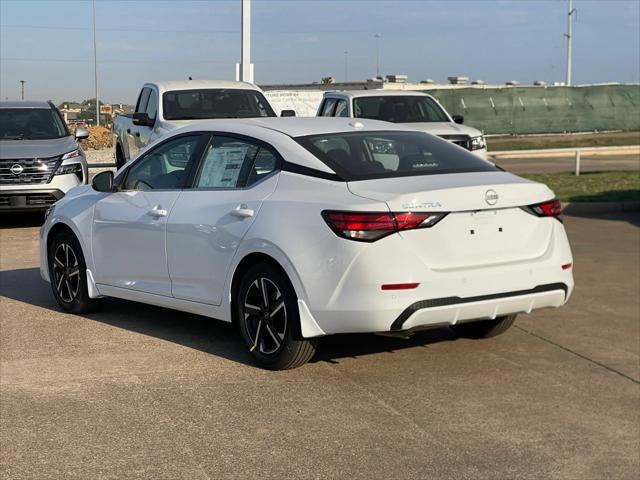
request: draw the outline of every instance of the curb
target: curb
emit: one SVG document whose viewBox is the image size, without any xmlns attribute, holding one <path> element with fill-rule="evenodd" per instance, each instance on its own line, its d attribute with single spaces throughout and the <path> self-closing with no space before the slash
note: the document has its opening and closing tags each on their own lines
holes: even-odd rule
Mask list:
<svg viewBox="0 0 640 480">
<path fill-rule="evenodd" d="M 596 213 L 611 213 L 634 212 L 640 211 L 640 201 L 627 201 L 625 202 L 563 202 L 562 204 L 563 214 L 570 215 L 580 215 Z"/>
</svg>

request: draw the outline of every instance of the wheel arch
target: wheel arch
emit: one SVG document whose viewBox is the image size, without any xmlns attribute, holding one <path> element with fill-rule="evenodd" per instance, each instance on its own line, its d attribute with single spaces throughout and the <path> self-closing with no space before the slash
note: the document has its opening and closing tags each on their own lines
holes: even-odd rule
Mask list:
<svg viewBox="0 0 640 480">
<path fill-rule="evenodd" d="M 274 256 L 264 252 L 255 251 L 246 254 L 236 265 L 229 285 L 229 302 L 230 318 L 233 323 L 237 322 L 236 315 L 235 300 L 241 279 L 248 270 L 254 265 L 261 263 L 266 263 L 271 265 L 280 270 L 291 285 L 295 293 L 298 300 L 298 310 L 300 323 L 298 326 L 302 337 L 306 338 L 324 335 L 323 331 L 317 324 L 307 306 L 304 287 L 293 266 L 282 252 L 280 252 L 283 258 L 279 259 Z"/>
</svg>

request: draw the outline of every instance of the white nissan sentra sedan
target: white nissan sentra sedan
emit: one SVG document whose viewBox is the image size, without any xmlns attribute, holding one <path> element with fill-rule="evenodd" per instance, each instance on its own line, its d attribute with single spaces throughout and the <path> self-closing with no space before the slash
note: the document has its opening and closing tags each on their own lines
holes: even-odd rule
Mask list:
<svg viewBox="0 0 640 480">
<path fill-rule="evenodd" d="M 41 231 L 41 272 L 60 306 L 68 312 L 83 313 L 94 307 L 99 297 L 110 296 L 177 309 L 236 323 L 249 351 L 261 365 L 275 370 L 301 366 L 313 356 L 319 336 L 351 332 L 399 332 L 448 325 L 460 336 L 478 338 L 504 333 L 519 313 L 564 305 L 573 290 L 572 256 L 560 215 L 560 204 L 547 186 L 517 177 L 440 138 L 402 126 L 371 120 L 312 118 L 269 118 L 213 122 L 182 128 L 157 141 L 116 174 L 101 172 L 90 185 L 74 188 L 50 210 Z"/>
</svg>

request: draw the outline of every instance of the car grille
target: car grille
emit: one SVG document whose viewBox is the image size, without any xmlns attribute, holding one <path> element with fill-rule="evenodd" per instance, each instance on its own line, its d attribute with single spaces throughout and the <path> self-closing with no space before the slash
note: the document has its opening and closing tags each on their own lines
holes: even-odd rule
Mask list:
<svg viewBox="0 0 640 480">
<path fill-rule="evenodd" d="M 49 206 L 56 202 L 58 199 L 53 193 L 30 193 L 26 191 L 23 193 L 2 194 L 0 191 L 0 207 L 19 207 L 23 206 L 30 207 L 44 207 Z M 14 198 L 12 203 L 12 197 Z"/>
<path fill-rule="evenodd" d="M 50 182 L 60 162 L 60 157 L 54 157 L 52 158 L 6 159 L 0 159 L 0 185 L 27 185 L 46 184 Z"/>
<path fill-rule="evenodd" d="M 470 150 L 471 145 L 470 138 L 466 135 L 440 135 L 440 137 L 466 149 Z"/>
</svg>

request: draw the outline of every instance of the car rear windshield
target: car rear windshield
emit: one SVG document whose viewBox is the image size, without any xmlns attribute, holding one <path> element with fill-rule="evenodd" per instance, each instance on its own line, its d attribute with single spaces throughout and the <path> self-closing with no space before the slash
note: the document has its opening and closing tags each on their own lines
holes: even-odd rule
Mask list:
<svg viewBox="0 0 640 480">
<path fill-rule="evenodd" d="M 68 130 L 57 112 L 50 108 L 0 108 L 0 140 L 41 140 L 62 138 L 69 135 Z"/>
<path fill-rule="evenodd" d="M 253 90 L 229 89 L 205 89 L 201 90 L 170 91 L 163 94 L 163 101 L 164 119 L 171 120 L 215 119 L 222 118 L 242 118 L 275 117 L 276 115 L 261 92 Z"/>
<path fill-rule="evenodd" d="M 462 148 L 429 134 L 417 132 L 366 131 L 360 132 L 336 133 L 301 137 L 295 138 L 300 144 L 337 173 L 343 180 L 350 181 L 408 176 L 454 173 L 500 171 L 492 164 L 478 158 Z"/>
<path fill-rule="evenodd" d="M 449 119 L 443 110 L 432 98 L 424 96 L 395 96 L 388 96 L 364 97 L 354 99 L 354 116 L 357 117 L 388 121 L 394 123 L 444 122 L 449 122 Z"/>
</svg>

